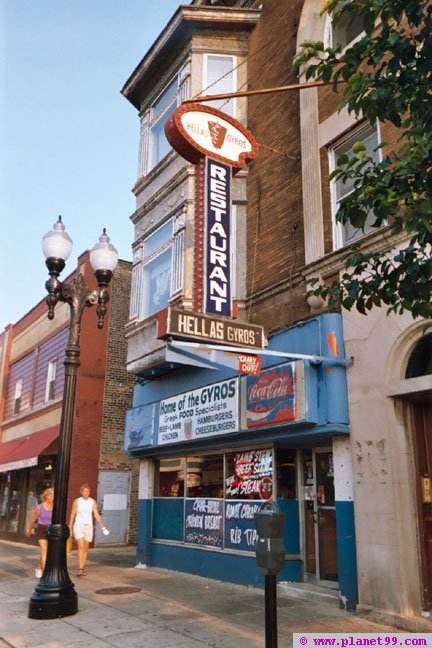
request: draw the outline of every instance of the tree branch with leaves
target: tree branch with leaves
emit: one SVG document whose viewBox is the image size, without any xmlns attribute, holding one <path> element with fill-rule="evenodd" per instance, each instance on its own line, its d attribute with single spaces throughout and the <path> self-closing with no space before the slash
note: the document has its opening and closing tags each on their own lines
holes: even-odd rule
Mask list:
<svg viewBox="0 0 432 648">
<path fill-rule="evenodd" d="M 303 71 L 307 80 L 318 79 L 330 84 L 341 99 L 339 106 L 374 125 L 378 121 L 393 124 L 398 130 L 399 136 L 395 150 L 382 155 L 380 160 L 371 156 L 362 142 L 355 143 L 351 153 L 340 157 L 330 178 L 345 183 L 349 182 L 353 189 L 341 202 L 336 219 L 362 229 L 373 213 L 372 227 L 377 228 L 387 224 L 392 235 L 405 235 L 403 244 L 373 252 L 367 251 L 359 239 L 344 252 L 345 269 L 339 280 L 327 286 L 315 280 L 311 292 L 327 300 L 331 310 L 340 304 L 349 310 L 354 306 L 364 315 L 375 306 L 387 305 L 389 312 L 402 313 L 407 310 L 415 317 L 432 317 L 432 8 L 430 0 L 329 0 L 325 6 L 334 26 L 343 21 L 346 25 L 361 18 L 365 31 L 345 49 L 338 43 L 326 48 L 322 41 L 306 41 L 293 63 L 293 69 Z M 387 145 L 380 143 L 381 151 Z"/>
</svg>

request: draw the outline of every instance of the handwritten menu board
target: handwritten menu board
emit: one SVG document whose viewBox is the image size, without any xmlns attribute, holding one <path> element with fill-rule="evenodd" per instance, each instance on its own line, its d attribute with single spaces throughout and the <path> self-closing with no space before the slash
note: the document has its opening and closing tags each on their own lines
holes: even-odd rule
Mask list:
<svg viewBox="0 0 432 648">
<path fill-rule="evenodd" d="M 257 539 L 257 534 L 255 526 L 254 515 L 262 506 L 262 502 L 256 501 L 225 501 L 225 548 L 247 551 L 254 551 Z"/>
<path fill-rule="evenodd" d="M 214 499 L 198 498 L 196 499 L 186 499 L 186 505 L 185 528 L 185 542 L 203 546 L 218 547 L 223 547 L 223 501 Z"/>
<path fill-rule="evenodd" d="M 225 481 L 226 499 L 255 499 L 266 500 L 272 498 L 273 488 L 272 449 L 262 449 L 236 453 L 229 458 L 229 473 Z"/>
</svg>

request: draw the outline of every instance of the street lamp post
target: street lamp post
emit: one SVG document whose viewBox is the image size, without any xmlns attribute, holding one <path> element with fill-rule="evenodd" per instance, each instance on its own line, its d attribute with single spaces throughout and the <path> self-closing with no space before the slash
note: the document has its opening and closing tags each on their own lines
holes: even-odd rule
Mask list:
<svg viewBox="0 0 432 648">
<path fill-rule="evenodd" d="M 99 288 L 91 291 L 86 285 L 83 275 L 79 273 L 76 279 L 71 283 L 63 283 L 58 278 L 72 249 L 72 240 L 66 232 L 60 216 L 53 228 L 43 238 L 42 245 L 50 278 L 46 283 L 47 292 L 48 316 L 50 320 L 54 318 L 54 307 L 59 302 L 67 302 L 70 308 L 70 324 L 69 337 L 65 355 L 65 377 L 59 439 L 58 460 L 54 489 L 55 493 L 52 522 L 47 531 L 48 547 L 46 564 L 42 577 L 37 585 L 29 603 L 29 617 L 35 619 L 47 619 L 73 615 L 77 612 L 77 594 L 67 571 L 66 550 L 66 542 L 69 536 L 69 529 L 66 523 L 67 501 L 75 400 L 77 370 L 80 364 L 80 342 L 81 320 L 84 308 L 97 304 L 98 328 L 102 328 L 106 307 L 109 297 L 107 289 L 118 260 L 118 253 L 104 230 L 98 242 L 90 252 L 90 260 Z"/>
</svg>

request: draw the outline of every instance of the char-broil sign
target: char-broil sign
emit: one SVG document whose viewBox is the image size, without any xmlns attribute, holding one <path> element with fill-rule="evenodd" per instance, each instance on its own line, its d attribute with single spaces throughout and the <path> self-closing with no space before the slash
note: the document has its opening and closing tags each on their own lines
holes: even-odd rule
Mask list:
<svg viewBox="0 0 432 648">
<path fill-rule="evenodd" d="M 211 107 L 198 104 L 188 103 L 178 107 L 167 121 L 165 125 L 165 132 L 168 140 L 174 149 L 188 161 L 197 164 L 201 158 L 208 156 L 232 167 L 238 169 L 245 167 L 249 161 L 257 157 L 258 153 L 258 146 L 253 136 L 241 123 L 222 112 Z"/>
</svg>

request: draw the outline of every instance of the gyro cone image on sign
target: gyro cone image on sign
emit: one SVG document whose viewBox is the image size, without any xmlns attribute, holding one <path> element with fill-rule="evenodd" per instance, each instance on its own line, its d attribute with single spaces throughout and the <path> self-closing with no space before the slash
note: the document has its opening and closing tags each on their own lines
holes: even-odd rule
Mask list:
<svg viewBox="0 0 432 648">
<path fill-rule="evenodd" d="M 187 103 L 178 107 L 167 121 L 165 125 L 165 134 L 172 147 L 185 159 L 196 165 L 203 157 L 207 156 L 233 167 L 234 171 L 243 168 L 258 155 L 258 146 L 252 134 L 239 122 L 217 109 L 199 104 Z"/>
</svg>

